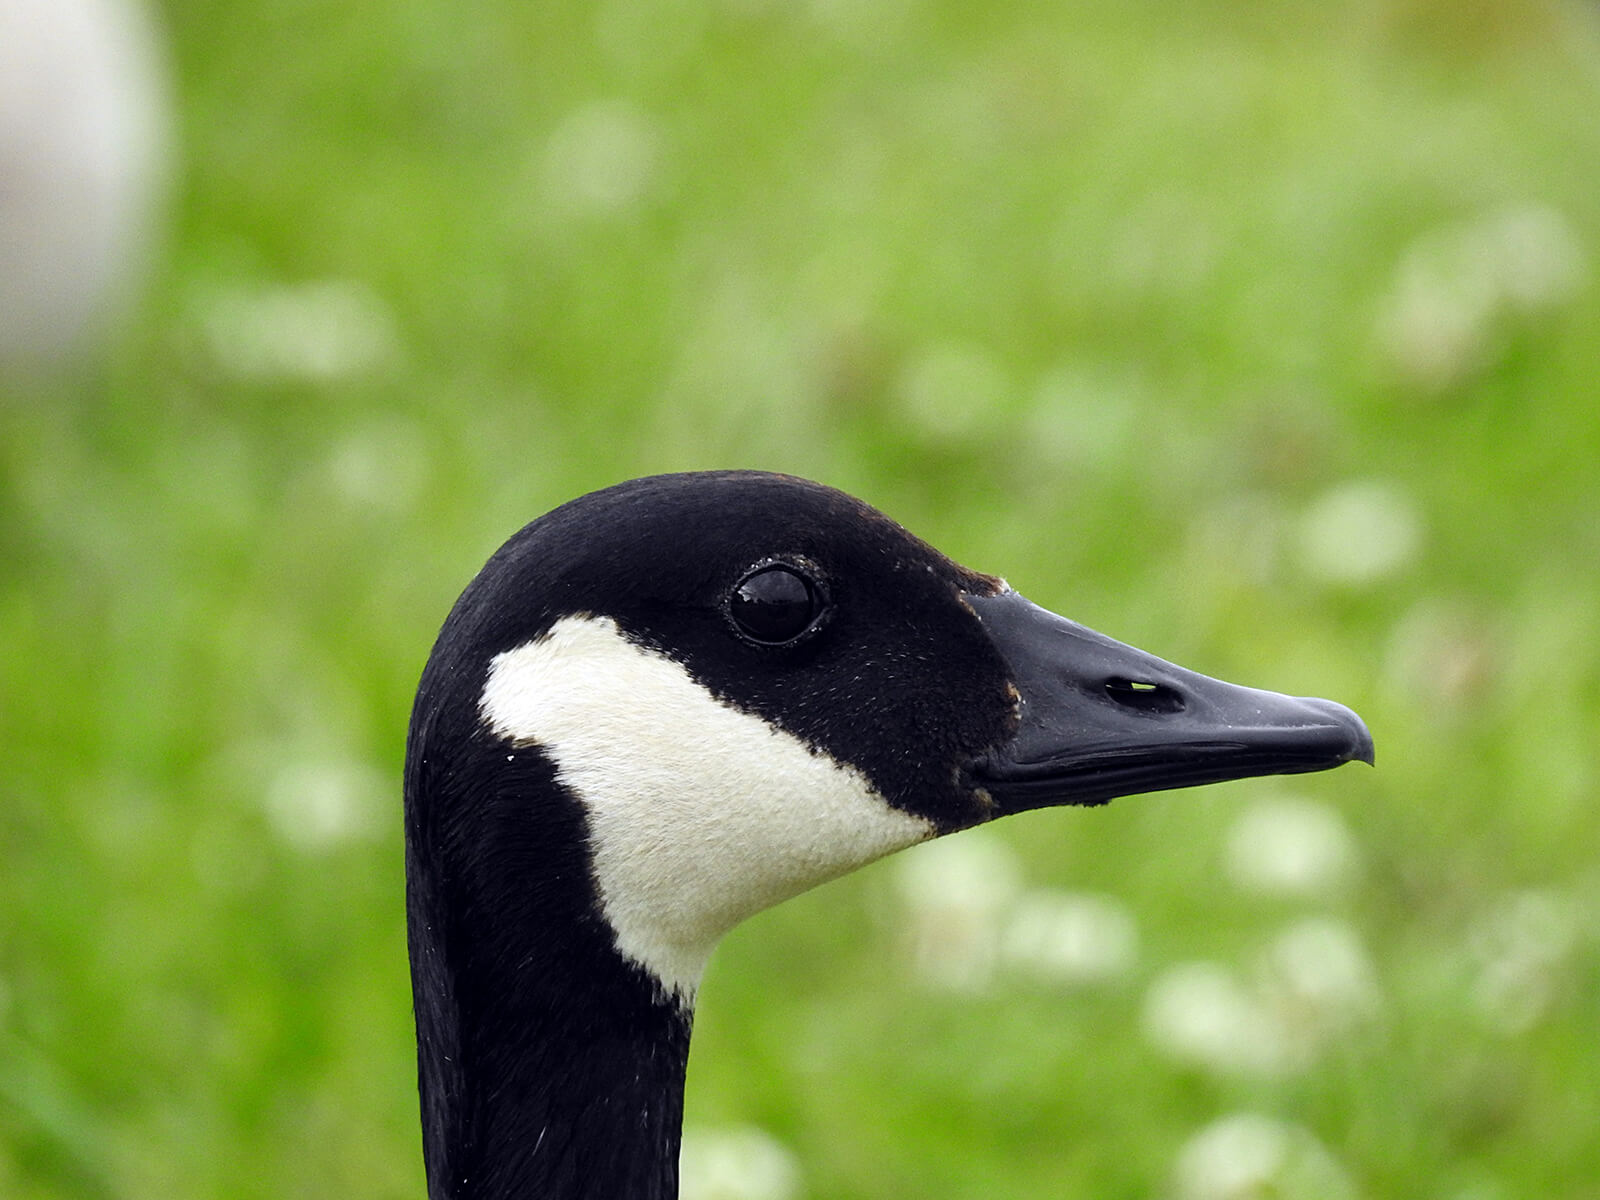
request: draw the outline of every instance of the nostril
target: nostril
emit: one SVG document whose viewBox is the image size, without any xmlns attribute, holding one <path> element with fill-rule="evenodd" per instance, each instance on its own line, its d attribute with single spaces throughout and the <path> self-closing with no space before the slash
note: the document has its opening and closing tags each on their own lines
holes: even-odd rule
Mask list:
<svg viewBox="0 0 1600 1200">
<path fill-rule="evenodd" d="M 1177 689 L 1158 683 L 1121 677 L 1113 677 L 1105 681 L 1104 689 L 1108 697 L 1118 704 L 1144 712 L 1165 714 L 1183 711 L 1185 704 L 1183 697 Z"/>
</svg>

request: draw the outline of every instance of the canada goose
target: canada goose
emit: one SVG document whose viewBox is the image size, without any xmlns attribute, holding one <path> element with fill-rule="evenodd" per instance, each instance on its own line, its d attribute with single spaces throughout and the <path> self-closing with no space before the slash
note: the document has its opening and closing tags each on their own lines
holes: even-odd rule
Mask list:
<svg viewBox="0 0 1600 1200">
<path fill-rule="evenodd" d="M 1015 812 L 1260 774 L 1314 771 L 1373 756 L 1371 737 L 1356 714 L 1334 703 L 1246 689 L 1188 672 L 1032 605 L 1001 580 L 960 567 L 861 502 L 817 483 L 751 471 L 636 479 L 574 500 L 526 526 L 493 555 L 450 612 L 423 673 L 410 727 L 405 778 L 408 911 L 426 1167 L 431 1200 L 662 1200 L 676 1195 L 683 1085 L 697 981 L 714 943 L 744 917 L 890 852 Z"/>
</svg>

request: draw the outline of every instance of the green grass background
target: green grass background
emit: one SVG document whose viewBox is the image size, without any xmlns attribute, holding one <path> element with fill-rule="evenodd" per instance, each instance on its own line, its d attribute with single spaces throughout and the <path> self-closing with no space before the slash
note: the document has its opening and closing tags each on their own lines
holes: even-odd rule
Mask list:
<svg viewBox="0 0 1600 1200">
<path fill-rule="evenodd" d="M 894 864 L 883 864 L 754 920 L 719 949 L 703 990 L 687 1107 L 692 1127 L 756 1124 L 791 1147 L 810 1198 L 1167 1197 L 1180 1147 L 1219 1116 L 1254 1111 L 1311 1131 L 1367 1198 L 1600 1198 L 1600 569 L 1600 13 L 1577 0 L 973 3 L 960 0 L 606 0 L 596 3 L 167 0 L 179 160 L 169 230 L 131 326 L 92 368 L 0 392 L 0 1195 L 33 1199 L 421 1196 L 401 892 L 398 773 L 411 690 L 440 620 L 471 572 L 518 525 L 572 495 L 637 473 L 733 465 L 792 470 L 855 491 L 956 557 L 1089 624 L 1213 675 L 1350 702 L 1374 727 L 1380 763 L 1292 785 L 1342 815 L 1362 853 L 1356 883 L 1316 900 L 1265 900 L 1232 886 L 1220 865 L 1235 814 L 1281 786 L 1267 780 L 1020 817 L 1001 829 L 1029 884 L 1109 892 L 1137 917 L 1142 951 L 1131 974 L 1073 990 L 1007 980 L 955 994 L 921 982 L 899 949 Z M 1243 969 L 1286 922 L 1309 914 L 1348 922 L 1373 960 L 1381 1006 L 1303 1068 L 1265 1077 L 1176 1062 L 1150 1040 L 1142 1016 L 1147 989 L 1171 964 L 1204 958 Z M 1485 925 L 1531 889 L 1572 918 L 1532 983 L 1531 1017 L 1507 1024 L 1481 1004 Z M 1410 550 L 1367 578 L 1336 579 L 1316 566 L 1324 501 L 1367 483 L 1415 527 Z M 342 795 L 323 837 L 295 836 L 305 795 Z M 1373 531 L 1336 522 L 1334 546 Z"/>
</svg>

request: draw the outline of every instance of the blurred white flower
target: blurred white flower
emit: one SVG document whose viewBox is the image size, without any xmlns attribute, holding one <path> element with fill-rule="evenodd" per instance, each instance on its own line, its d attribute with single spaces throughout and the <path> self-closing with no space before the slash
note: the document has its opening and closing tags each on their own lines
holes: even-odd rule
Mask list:
<svg viewBox="0 0 1600 1200">
<path fill-rule="evenodd" d="M 1228 835 L 1226 854 L 1227 873 L 1234 884 L 1245 891 L 1288 896 L 1314 896 L 1328 894 L 1348 882 L 1358 867 L 1358 849 L 1346 825 L 1335 809 L 1295 796 L 1284 795 L 1255 803 L 1236 818 Z"/>
<path fill-rule="evenodd" d="M 898 381 L 900 405 L 909 419 L 931 437 L 955 441 L 973 434 L 991 420 L 1008 393 L 1009 385 L 998 362 L 984 350 L 970 345 L 942 344 L 928 347 L 910 361 Z"/>
<path fill-rule="evenodd" d="M 1312 917 L 1294 924 L 1276 938 L 1262 960 L 1266 987 L 1277 1020 L 1293 1037 L 1312 1047 L 1377 1015 L 1381 1005 L 1381 993 L 1376 972 L 1357 931 L 1348 923 L 1328 917 Z"/>
<path fill-rule="evenodd" d="M 1069 984 L 1092 983 L 1124 976 L 1133 968 L 1139 951 L 1136 919 L 1123 902 L 1106 895 L 1037 889 L 1025 893 L 1017 902 L 1002 935 L 1001 950 L 1006 964 L 1041 980 Z"/>
<path fill-rule="evenodd" d="M 703 40 L 709 15 L 708 6 L 698 0 L 663 0 L 659 3 L 644 5 L 632 0 L 603 0 L 595 9 L 595 34 L 599 46 L 616 65 L 630 72 L 650 71 L 665 73 L 696 53 Z"/>
<path fill-rule="evenodd" d="M 1396 695 L 1426 710 L 1435 721 L 1482 693 L 1494 675 L 1497 664 L 1512 657 L 1505 648 L 1495 645 L 1497 633 L 1475 614 L 1458 603 L 1427 598 L 1411 607 L 1393 629 L 1383 661 L 1385 682 Z"/>
<path fill-rule="evenodd" d="M 1289 1043 L 1281 1026 L 1264 1003 L 1229 969 L 1217 963 L 1195 962 L 1170 967 L 1155 980 L 1147 993 L 1143 1016 L 1145 1032 L 1152 1042 L 1175 1058 L 1224 1074 L 1268 1076 L 1280 1074 L 1297 1064 L 1297 1048 Z"/>
<path fill-rule="evenodd" d="M 552 132 L 542 154 L 541 173 L 544 194 L 558 206 L 574 212 L 602 216 L 623 213 L 640 203 L 656 180 L 661 166 L 663 136 L 657 120 L 636 105 L 626 100 L 600 100 L 579 109 L 565 117 Z"/>
<path fill-rule="evenodd" d="M 0 0 L 0 359 L 35 364 L 58 356 L 82 343 L 114 303 L 146 247 L 165 157 L 167 100 L 163 66 L 145 6 L 135 0 Z"/>
<path fill-rule="evenodd" d="M 1544 205 L 1508 209 L 1493 215 L 1482 227 L 1482 235 L 1494 254 L 1500 291 L 1505 302 L 1520 312 L 1533 313 L 1568 302 L 1587 283 L 1588 257 L 1577 230 L 1560 211 Z"/>
<path fill-rule="evenodd" d="M 1043 982 L 1075 986 L 1100 983 L 1126 976 L 1138 959 L 1138 932 L 1135 917 L 1122 902 L 1108 895 L 1043 888 L 1023 890 L 1017 857 L 1003 838 L 984 829 L 921 845 L 897 857 L 893 869 L 902 904 L 901 934 L 914 972 L 926 985 L 967 992 L 988 987 L 999 967 Z"/>
<path fill-rule="evenodd" d="M 741 269 L 727 268 L 702 290 L 693 323 L 679 338 L 674 362 L 663 382 L 661 397 L 664 403 L 658 440 L 689 454 L 704 453 L 709 429 L 752 450 L 765 444 L 775 456 L 787 453 L 811 435 L 819 384 L 793 325 L 779 314 L 766 281 Z"/>
<path fill-rule="evenodd" d="M 1300 557 L 1303 568 L 1311 576 L 1328 583 L 1355 586 L 1379 583 L 1409 566 L 1422 548 L 1423 522 L 1412 500 L 1396 484 L 1370 480 L 1350 482 L 1334 488 L 1313 502 L 1300 521 Z"/>
<path fill-rule="evenodd" d="M 1311 918 L 1289 926 L 1261 955 L 1249 980 L 1219 963 L 1187 963 L 1168 969 L 1155 980 L 1145 998 L 1144 1025 L 1149 1040 L 1173 1057 L 1220 1075 L 1272 1077 L 1305 1069 L 1334 1040 L 1378 1014 L 1382 1000 L 1376 974 L 1357 933 L 1345 923 L 1328 918 Z"/>
<path fill-rule="evenodd" d="M 1406 250 L 1378 318 L 1378 339 L 1402 376 L 1426 390 L 1439 391 L 1457 385 L 1496 360 L 1503 348 L 1506 321 L 1526 318 L 1567 302 L 1587 282 L 1587 255 L 1577 232 L 1561 212 L 1545 206 L 1531 205 L 1488 213 L 1476 220 L 1427 233 Z"/>
<path fill-rule="evenodd" d="M 1513 1200 L 1511 1193 L 1496 1179 L 1484 1177 L 1476 1179 L 1459 1187 L 1449 1194 L 1448 1200 Z"/>
<path fill-rule="evenodd" d="M 391 783 L 380 771 L 363 762 L 352 760 L 302 760 L 285 763 L 269 780 L 262 799 L 272 826 L 281 838 L 296 849 L 311 852 L 332 849 L 351 840 L 371 835 L 376 829 Z"/>
<path fill-rule="evenodd" d="M 403 511 L 420 490 L 428 469 L 427 442 L 419 424 L 410 418 L 391 416 L 371 422 L 348 435 L 336 445 L 328 462 L 328 469 L 334 488 L 353 504 L 385 512 Z"/>
<path fill-rule="evenodd" d="M 1083 470 L 1103 469 L 1108 464 L 1122 462 L 1140 433 L 1138 419 L 1146 387 L 1134 368 L 1112 364 L 1075 361 L 1051 370 L 1039 379 L 1025 426 L 1025 451 L 1051 464 L 1069 464 Z"/>
<path fill-rule="evenodd" d="M 1525 1032 L 1542 1018 L 1551 1003 L 1562 963 L 1575 948 L 1579 935 L 1578 908 L 1570 898 L 1551 891 L 1527 890 L 1504 897 L 1478 921 L 1470 936 L 1469 947 L 1479 967 L 1471 995 L 1484 1020 L 1493 1027 L 1512 1034 Z"/>
<path fill-rule="evenodd" d="M 980 829 L 912 848 L 895 861 L 896 882 L 904 907 L 904 929 L 915 972 L 928 984 L 959 990 L 977 990 L 992 980 L 1003 917 L 1020 892 L 1020 869 L 1011 847 L 997 835 Z"/>
<path fill-rule="evenodd" d="M 1259 1114 L 1245 1112 L 1226 1116 L 1201 1129 L 1180 1149 L 1172 1174 L 1172 1190 L 1175 1200 L 1323 1200 L 1354 1200 L 1358 1193 L 1346 1170 L 1308 1130 Z"/>
<path fill-rule="evenodd" d="M 680 1156 L 680 1193 L 683 1200 L 793 1200 L 801 1194 L 801 1176 L 794 1154 L 782 1143 L 761 1129 L 747 1126 L 721 1129 L 689 1129 L 684 1132 Z"/>
<path fill-rule="evenodd" d="M 806 7 L 812 19 L 821 27 L 846 44 L 864 47 L 879 45 L 899 34 L 910 16 L 913 7 L 912 0 L 809 0 Z"/>
<path fill-rule="evenodd" d="M 1104 279 L 1107 286 L 1123 294 L 1181 295 L 1203 287 L 1214 274 L 1228 243 L 1219 231 L 1210 207 L 1200 195 L 1179 191 L 1155 191 L 1128 208 L 1114 224 L 1105 238 L 1106 267 Z"/>
<path fill-rule="evenodd" d="M 367 373 L 388 365 L 400 356 L 400 338 L 388 306 L 369 288 L 355 279 L 329 279 L 296 284 L 249 288 L 228 287 L 201 296 L 199 323 L 210 356 L 225 373 L 245 380 L 331 382 Z"/>
<path fill-rule="evenodd" d="M 1187 550 L 1197 564 L 1236 586 L 1245 583 L 1267 585 L 1278 571 L 1282 557 L 1289 517 L 1280 501 L 1271 495 L 1244 493 L 1195 509 L 1189 525 Z"/>
</svg>

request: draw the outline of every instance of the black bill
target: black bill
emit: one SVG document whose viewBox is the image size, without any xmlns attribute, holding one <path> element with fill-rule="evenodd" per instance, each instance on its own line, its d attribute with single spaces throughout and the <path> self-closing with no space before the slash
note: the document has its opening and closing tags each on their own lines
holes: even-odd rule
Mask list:
<svg viewBox="0 0 1600 1200">
<path fill-rule="evenodd" d="M 1009 591 L 995 595 L 965 597 L 1011 669 L 1020 697 L 1020 724 L 1011 740 L 968 765 L 974 782 L 988 791 L 1003 814 L 1063 804 L 1098 804 L 1120 796 L 1255 776 L 1325 770 L 1353 760 L 1374 762 L 1373 738 L 1352 710 L 1328 700 L 1294 697 L 1233 685 L 1186 670 L 1050 612 Z"/>
</svg>

